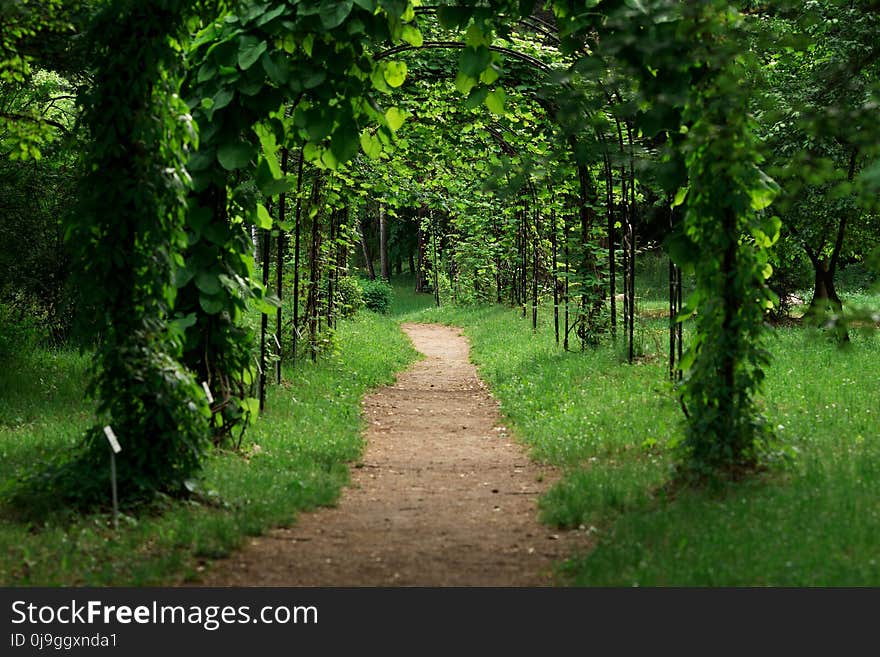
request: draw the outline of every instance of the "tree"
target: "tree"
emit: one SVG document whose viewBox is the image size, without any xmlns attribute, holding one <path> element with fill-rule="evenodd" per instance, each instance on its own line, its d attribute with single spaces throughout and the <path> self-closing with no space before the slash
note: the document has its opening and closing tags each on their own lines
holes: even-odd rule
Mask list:
<svg viewBox="0 0 880 657">
<path fill-rule="evenodd" d="M 880 52 L 875 39 L 880 25 L 876 2 L 844 2 L 829 0 L 812 4 L 786 3 L 756 12 L 753 22 L 759 44 L 764 46 L 764 97 L 759 107 L 765 151 L 771 159 L 773 173 L 784 189 L 777 206 L 788 238 L 802 246 L 814 273 L 811 306 L 815 311 L 840 310 L 842 304 L 834 279 L 842 263 L 864 260 L 880 237 L 876 227 L 876 214 L 862 201 L 860 174 L 876 158 L 877 146 L 872 107 L 876 107 Z"/>
</svg>

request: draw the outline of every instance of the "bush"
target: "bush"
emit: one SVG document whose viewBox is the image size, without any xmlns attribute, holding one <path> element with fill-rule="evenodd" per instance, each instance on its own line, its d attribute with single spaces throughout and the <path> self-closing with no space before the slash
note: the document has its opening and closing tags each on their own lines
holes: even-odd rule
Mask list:
<svg viewBox="0 0 880 657">
<path fill-rule="evenodd" d="M 17 311 L 10 305 L 0 302 L 0 362 L 12 360 L 23 353 L 31 352 L 43 337 L 39 320 L 30 314 Z"/>
<path fill-rule="evenodd" d="M 339 277 L 336 290 L 337 294 L 336 300 L 338 313 L 343 318 L 348 318 L 354 315 L 365 305 L 362 287 L 356 278 L 349 276 Z"/>
<path fill-rule="evenodd" d="M 364 280 L 360 281 L 364 303 L 367 309 L 380 313 L 386 313 L 390 305 L 393 293 L 391 285 L 387 282 L 380 279 L 372 280 Z"/>
</svg>

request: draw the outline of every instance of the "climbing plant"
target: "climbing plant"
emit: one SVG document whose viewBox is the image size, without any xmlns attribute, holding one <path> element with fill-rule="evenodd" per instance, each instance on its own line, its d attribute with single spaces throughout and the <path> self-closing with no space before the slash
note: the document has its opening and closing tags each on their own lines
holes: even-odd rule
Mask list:
<svg viewBox="0 0 880 657">
<path fill-rule="evenodd" d="M 107 4 L 96 17 L 91 29 L 94 87 L 83 98 L 84 120 L 91 137 L 82 207 L 69 229 L 69 241 L 77 251 L 81 289 L 87 303 L 96 310 L 100 333 L 90 389 L 98 401 L 99 423 L 87 432 L 78 460 L 60 472 L 71 477 L 58 479 L 65 492 L 87 502 L 106 497 L 108 445 L 101 427 L 110 425 L 124 448 L 117 460 L 121 494 L 132 499 L 157 490 L 178 491 L 198 468 L 207 435 L 207 404 L 195 378 L 181 363 L 183 329 L 170 318 L 176 295 L 173 277 L 185 245 L 184 212 L 187 189 L 187 150 L 198 138 L 189 110 L 179 97 L 185 19 L 195 8 L 195 3 L 169 0 L 155 3 L 120 1 Z"/>
<path fill-rule="evenodd" d="M 104 7 L 92 25 L 94 89 L 82 98 L 91 138 L 87 202 L 70 232 L 92 302 L 100 312 L 101 337 L 94 382 L 101 420 L 85 441 L 83 460 L 97 473 L 106 450 L 100 428 L 111 423 L 127 448 L 121 470 L 131 492 L 178 488 L 198 469 L 201 451 L 213 433 L 218 442 L 241 431 L 255 408 L 254 336 L 243 320 L 249 308 L 274 314 L 284 285 L 285 252 L 276 242 L 293 230 L 294 304 L 304 297 L 304 318 L 313 355 L 322 323 L 332 328 L 336 276 L 346 265 L 338 250 L 351 245 L 359 216 L 375 208 L 386 219 L 410 214 L 438 290 L 443 276 L 461 299 L 464 285 L 482 299 L 492 295 L 481 279 L 493 279 L 496 299 L 506 289 L 534 323 L 541 294 L 579 298 L 573 323 L 583 346 L 603 339 L 609 324 L 605 315 L 618 253 L 624 253 L 630 334 L 637 207 L 649 190 L 636 176 L 637 166 L 655 165 L 652 194 L 682 208 L 682 230 L 669 247 L 677 263 L 693 271 L 697 287 L 689 306 L 695 328 L 681 391 L 688 421 L 680 446 L 682 471 L 696 475 L 754 466 L 767 434 L 754 400 L 763 375 L 762 312 L 770 302 L 768 251 L 778 237 L 779 223 L 768 210 L 777 187 L 761 170 L 749 109 L 750 57 L 737 47 L 742 17 L 726 1 L 551 2 L 556 25 L 531 15 L 535 1 L 466 0 L 419 12 L 406 0 L 243 0 L 233 3 L 113 0 Z M 432 85 L 455 93 L 470 114 L 448 147 L 462 149 L 445 168 L 426 158 L 439 97 L 425 92 Z M 494 196 L 461 179 L 467 169 L 479 171 L 512 193 Z M 431 102 L 408 107 L 399 94 L 412 70 L 422 76 L 414 88 Z M 278 276 L 272 296 L 268 260 L 275 234 Z M 262 247 L 264 270 L 258 277 L 253 256 L 255 231 Z M 407 58 L 429 48 L 453 53 L 444 59 Z M 382 170 L 381 184 L 364 186 L 362 175 Z M 297 174 L 282 165 L 285 154 L 297 153 Z M 524 20 L 533 34 L 528 38 L 511 26 Z M 455 203 L 445 189 L 474 203 Z"/>
<path fill-rule="evenodd" d="M 779 220 L 767 211 L 778 186 L 758 168 L 760 162 L 749 105 L 750 55 L 739 48 L 743 17 L 727 2 L 676 3 L 659 0 L 613 7 L 607 2 L 601 26 L 593 23 L 593 18 L 560 9 L 569 48 L 580 48 L 591 24 L 598 36 L 591 44 L 596 55 L 631 73 L 639 83 L 644 105 L 636 119 L 643 132 L 663 145 L 664 164 L 659 179 L 675 203 L 684 207 L 683 231 L 671 245 L 671 257 L 695 275 L 696 289 L 687 305 L 695 333 L 684 362 L 683 407 L 688 418 L 684 437 L 679 443 L 681 472 L 688 477 L 748 469 L 756 464 L 770 436 L 754 401 L 769 357 L 763 347 L 763 312 L 773 300 L 765 281 L 772 272 L 767 255 L 779 235 Z"/>
</svg>

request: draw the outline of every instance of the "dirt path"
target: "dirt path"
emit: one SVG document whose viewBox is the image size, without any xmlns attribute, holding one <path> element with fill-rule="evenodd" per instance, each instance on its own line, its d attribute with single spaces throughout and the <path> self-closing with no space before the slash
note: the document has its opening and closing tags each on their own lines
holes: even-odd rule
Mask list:
<svg viewBox="0 0 880 657">
<path fill-rule="evenodd" d="M 364 459 L 353 468 L 351 488 L 344 490 L 338 506 L 300 515 L 295 525 L 252 540 L 245 549 L 214 565 L 199 584 L 217 586 L 536 586 L 552 584 L 551 565 L 588 544 L 584 532 L 558 532 L 537 523 L 536 499 L 553 481 L 554 472 L 531 463 L 522 447 L 508 437 L 494 401 L 468 358 L 468 343 L 458 330 L 437 325 L 409 325 L 402 327 L 426 358 L 398 376 L 396 384 L 375 391 L 364 399 L 364 412 L 369 421 Z"/>
</svg>

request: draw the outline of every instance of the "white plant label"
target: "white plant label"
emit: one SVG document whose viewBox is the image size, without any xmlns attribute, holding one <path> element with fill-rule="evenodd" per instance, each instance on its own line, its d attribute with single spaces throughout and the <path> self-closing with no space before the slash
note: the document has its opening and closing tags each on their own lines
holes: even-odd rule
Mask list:
<svg viewBox="0 0 880 657">
<path fill-rule="evenodd" d="M 103 428 L 103 430 L 114 453 L 121 453 L 121 447 L 116 436 L 111 427 L 108 425 Z"/>
<path fill-rule="evenodd" d="M 208 386 L 207 382 L 202 382 L 202 386 L 207 398 L 208 403 L 211 404 L 215 401 L 210 390 Z"/>
</svg>

